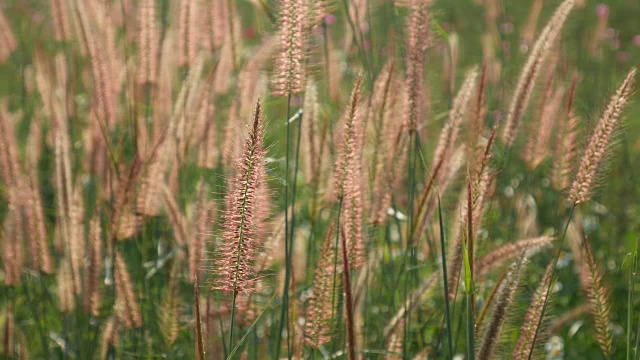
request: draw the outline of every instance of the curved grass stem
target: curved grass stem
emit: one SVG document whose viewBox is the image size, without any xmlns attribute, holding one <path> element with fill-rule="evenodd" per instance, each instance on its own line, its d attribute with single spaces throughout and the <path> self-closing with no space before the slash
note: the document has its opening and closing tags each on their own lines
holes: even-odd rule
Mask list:
<svg viewBox="0 0 640 360">
<path fill-rule="evenodd" d="M 553 265 L 553 269 L 551 277 L 553 281 L 550 281 L 546 291 L 547 294 L 549 294 L 545 299 L 535 332 L 532 340 L 531 347 L 528 358 L 530 360 L 532 359 L 533 351 L 535 348 L 535 342 L 544 318 L 544 314 L 548 305 L 548 301 L 550 297 L 552 287 L 555 283 L 554 279 L 556 274 L 556 267 L 564 245 L 569 225 L 576 207 L 577 207 L 577 203 L 573 203 L 570 209 L 569 213 L 564 229 L 562 239 L 555 257 Z"/>
</svg>

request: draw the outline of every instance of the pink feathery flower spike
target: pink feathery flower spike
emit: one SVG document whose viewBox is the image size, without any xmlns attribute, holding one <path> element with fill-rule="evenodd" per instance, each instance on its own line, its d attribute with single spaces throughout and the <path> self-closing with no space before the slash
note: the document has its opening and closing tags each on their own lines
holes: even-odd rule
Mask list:
<svg viewBox="0 0 640 360">
<path fill-rule="evenodd" d="M 140 25 L 138 42 L 139 64 L 138 81 L 142 84 L 148 84 L 156 83 L 157 79 L 157 55 L 159 43 L 158 32 L 156 21 L 156 7 L 155 0 L 145 0 L 140 3 L 139 14 L 139 21 Z"/>
<path fill-rule="evenodd" d="M 424 73 L 425 51 L 429 44 L 429 26 L 428 28 L 429 8 L 432 2 L 428 0 L 423 1 L 411 0 L 411 12 L 409 20 L 407 46 L 407 76 L 407 104 L 408 110 L 405 125 L 409 131 L 416 131 L 421 124 L 423 114 L 424 100 L 423 71 Z"/>
<path fill-rule="evenodd" d="M 362 144 L 359 140 L 362 128 L 362 117 L 357 106 L 360 100 L 360 94 L 362 82 L 362 78 L 359 76 L 352 91 L 350 103 L 347 113 L 345 115 L 343 132 L 340 139 L 338 153 L 335 167 L 334 180 L 335 193 L 337 198 L 343 199 L 347 188 L 347 179 L 349 175 L 349 171 L 353 170 L 353 165 L 360 153 L 360 145 Z"/>
<path fill-rule="evenodd" d="M 350 265 L 354 268 L 358 268 L 363 264 L 365 248 L 362 231 L 362 212 L 363 204 L 361 184 L 362 178 L 362 158 L 363 116 L 362 111 L 359 106 L 360 93 L 363 79 L 359 77 L 352 92 L 350 105 L 345 115 L 343 132 L 340 141 L 334 176 L 335 195 L 342 203 L 344 207 L 344 215 L 347 225 L 345 231 L 347 240 Z"/>
<path fill-rule="evenodd" d="M 551 52 L 552 48 L 559 36 L 566 20 L 575 3 L 575 0 L 565 0 L 557 9 L 537 39 L 521 72 L 511 100 L 503 128 L 502 141 L 509 147 L 513 146 L 523 117 L 525 113 L 543 64 Z"/>
<path fill-rule="evenodd" d="M 223 243 L 221 247 L 216 271 L 218 278 L 214 284 L 214 289 L 238 293 L 247 293 L 253 291 L 255 287 L 256 273 L 254 263 L 259 253 L 261 235 L 264 230 L 260 224 L 258 217 L 260 202 L 259 190 L 264 180 L 264 172 L 265 151 L 263 147 L 263 130 L 261 104 L 258 100 L 254 115 L 254 120 L 244 145 L 244 150 L 235 164 L 235 174 L 231 181 L 225 202 L 227 206 L 225 210 L 223 228 Z"/>
<path fill-rule="evenodd" d="M 328 231 L 322 246 L 322 251 L 314 272 L 314 276 L 313 289 L 307 307 L 306 305 L 305 341 L 309 347 L 316 348 L 332 340 L 332 335 L 333 319 L 331 318 L 333 309 L 332 298 L 334 294 L 332 287 L 333 275 L 332 271 L 334 258 L 336 254 L 337 249 L 334 245 L 334 239 L 335 239 L 333 226 L 331 226 Z"/>
<path fill-rule="evenodd" d="M 280 25 L 280 50 L 279 55 L 276 61 L 275 73 L 273 83 L 273 95 L 284 96 L 304 91 L 305 86 L 305 46 L 306 36 L 305 15 L 307 14 L 305 1 L 301 0 L 283 0 L 281 4 Z"/>
<path fill-rule="evenodd" d="M 72 39 L 71 30 L 68 17 L 68 10 L 67 6 L 66 1 L 62 0 L 50 0 L 51 14 L 53 19 L 54 27 L 54 31 L 55 37 L 57 41 L 67 41 Z"/>
<path fill-rule="evenodd" d="M 581 160 L 576 177 L 570 188 L 569 199 L 576 204 L 588 201 L 591 197 L 599 167 L 608 149 L 622 113 L 629 101 L 632 90 L 637 69 L 633 67 L 626 77 L 611 99 L 597 125 Z"/>
<path fill-rule="evenodd" d="M 4 63 L 7 62 L 9 57 L 17 47 L 17 43 L 10 26 L 0 8 L 0 63 Z"/>
<path fill-rule="evenodd" d="M 115 275 L 116 301 L 114 307 L 115 314 L 127 329 L 142 327 L 142 318 L 139 306 L 136 297 L 132 280 L 125 261 L 119 252 L 116 252 L 115 257 Z"/>
</svg>

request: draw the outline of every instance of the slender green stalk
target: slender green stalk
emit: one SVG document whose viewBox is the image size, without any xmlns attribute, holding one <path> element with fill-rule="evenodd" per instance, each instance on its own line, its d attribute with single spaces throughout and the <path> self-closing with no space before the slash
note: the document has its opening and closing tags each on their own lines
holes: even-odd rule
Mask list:
<svg viewBox="0 0 640 360">
<path fill-rule="evenodd" d="M 342 236 L 342 243 L 343 273 L 344 284 L 343 285 L 344 289 L 347 330 L 347 350 L 348 360 L 356 360 L 355 349 L 355 335 L 354 324 L 353 303 L 351 287 L 350 273 L 349 268 L 350 266 L 347 254 L 347 249 L 346 238 L 343 227 L 339 231 Z"/>
<path fill-rule="evenodd" d="M 224 330 L 222 322 L 222 317 L 219 317 L 219 326 L 222 339 L 226 338 L 225 337 Z M 223 339 L 222 342 L 221 340 L 222 344 L 224 356 L 226 359 L 228 356 L 228 351 L 226 343 Z"/>
<path fill-rule="evenodd" d="M 202 331 L 202 327 L 200 315 L 199 297 L 198 278 L 196 273 L 195 277 L 194 286 L 195 309 L 196 325 L 196 338 L 198 354 L 198 360 L 205 360 L 204 344 L 203 340 Z"/>
<path fill-rule="evenodd" d="M 472 273 L 471 274 L 470 255 L 467 246 L 466 241 L 463 241 L 463 249 L 465 281 L 466 304 L 467 326 L 466 330 L 467 340 L 467 358 L 470 360 L 475 360 L 475 321 L 473 303 L 473 299 L 474 287 Z"/>
<path fill-rule="evenodd" d="M 64 317 L 63 334 L 63 338 L 65 346 L 65 347 L 69 347 L 70 345 L 69 335 L 70 323 L 69 325 L 70 319 L 70 315 L 65 313 Z M 64 351 L 64 358 L 68 358 L 68 353 Z"/>
<path fill-rule="evenodd" d="M 467 355 L 469 360 L 475 360 L 475 338 L 474 340 L 475 332 L 475 325 L 474 321 L 472 303 L 470 293 L 466 293 L 466 303 L 467 325 Z"/>
<path fill-rule="evenodd" d="M 473 214 L 472 191 L 470 182 L 467 182 L 467 189 L 468 193 L 467 202 L 467 237 L 466 241 L 467 249 L 466 247 L 467 255 L 465 261 L 468 261 L 468 268 L 470 280 L 471 288 L 473 288 L 474 280 L 474 258 L 475 254 L 474 245 L 473 220 Z M 473 311 L 473 315 L 475 316 L 475 293 L 471 290 L 471 307 Z"/>
<path fill-rule="evenodd" d="M 297 188 L 297 177 L 299 164 L 299 160 L 301 137 L 303 114 L 300 114 L 299 118 L 299 122 L 295 158 L 294 175 L 292 185 L 292 195 L 291 216 L 290 243 L 288 248 L 289 254 L 288 253 L 290 265 L 291 265 L 291 258 L 293 253 L 293 249 L 295 236 L 295 203 Z M 288 357 L 290 360 L 294 351 L 293 345 L 294 346 L 291 336 L 287 335 L 288 347 Z M 287 290 L 289 286 L 290 277 L 285 279 Z M 287 325 L 287 331 L 288 329 L 288 323 Z"/>
<path fill-rule="evenodd" d="M 231 348 L 229 353 L 230 354 L 226 355 L 226 348 L 225 351 L 225 359 L 230 360 L 244 342 L 249 335 L 249 334 L 253 333 L 255 326 L 269 308 L 276 296 L 276 294 L 274 294 L 266 305 L 262 311 L 247 330 L 246 332 L 235 347 Z"/>
<path fill-rule="evenodd" d="M 407 166 L 408 170 L 408 223 L 407 241 L 405 253 L 405 264 L 408 269 L 414 269 L 416 265 L 416 247 L 414 243 L 414 233 L 413 229 L 414 217 L 414 193 L 416 182 L 416 173 L 418 149 L 418 135 L 416 131 L 410 131 L 409 135 L 408 158 L 408 162 Z M 409 331 L 411 313 L 405 309 L 404 319 L 403 354 L 406 355 L 407 336 Z M 412 299 L 409 295 L 410 275 L 412 274 L 407 270 L 405 274 L 404 301 L 405 307 L 409 300 L 409 308 L 413 308 Z"/>
<path fill-rule="evenodd" d="M 76 332 L 75 341 L 75 346 L 77 347 L 76 351 L 76 355 L 80 358 L 82 358 L 81 351 L 81 332 Z M 75 324 L 74 325 L 75 329 L 80 328 L 82 322 L 80 319 L 81 314 L 79 312 L 75 311 L 73 318 Z"/>
<path fill-rule="evenodd" d="M 567 233 L 570 222 L 577 204 L 573 203 L 570 209 L 566 224 L 564 228 L 562 239 L 560 244 L 553 264 L 552 279 L 549 283 L 546 293 L 550 295 L 551 293 L 551 287 L 556 283 L 553 280 L 556 274 L 556 267 L 563 248 Z M 534 335 L 531 345 L 531 349 L 529 353 L 528 359 L 531 360 L 532 359 L 533 351 L 535 348 L 535 342 L 544 318 L 544 314 L 548 305 L 548 301 L 551 296 L 546 296 L 544 303 Z"/>
<path fill-rule="evenodd" d="M 288 208 L 289 198 L 288 199 L 289 191 L 289 164 L 290 142 L 290 121 L 289 121 L 291 109 L 291 92 L 289 92 L 287 99 L 286 130 L 286 142 L 285 165 L 285 174 L 284 178 L 285 186 L 284 194 L 285 200 L 285 276 L 281 315 L 279 329 L 277 334 L 276 351 L 275 359 L 279 359 L 281 349 L 280 346 L 282 339 L 282 333 L 286 325 L 287 333 L 287 337 L 289 337 L 288 325 L 288 299 L 289 283 L 291 266 L 289 236 L 289 212 Z M 290 350 L 288 346 L 288 355 L 290 355 Z M 288 339 L 286 344 L 289 344 Z"/>
<path fill-rule="evenodd" d="M 451 315 L 450 309 L 448 284 L 447 269 L 445 251 L 446 245 L 444 229 L 443 220 L 441 209 L 440 195 L 437 195 L 440 232 L 441 254 L 443 275 L 444 293 L 445 307 L 446 329 L 448 345 L 447 349 L 448 351 L 447 356 L 450 360 L 453 356 L 451 325 Z"/>
<path fill-rule="evenodd" d="M 631 359 L 631 338 L 632 336 L 631 331 L 633 316 L 633 307 L 635 287 L 635 276 L 637 272 L 637 265 L 638 245 L 636 241 L 636 249 L 632 255 L 632 261 L 629 267 L 629 286 L 628 293 L 627 326 L 626 342 L 627 344 L 626 359 L 629 360 Z"/>
<path fill-rule="evenodd" d="M 406 342 L 407 338 L 409 321 L 408 316 L 408 310 L 412 305 L 407 303 L 409 297 L 408 290 L 409 274 L 407 270 L 410 267 L 408 258 L 411 245 L 411 233 L 412 235 L 411 226 L 412 214 L 409 214 L 408 218 L 410 223 L 408 228 L 407 239 L 403 262 L 404 281 L 403 302 L 405 308 L 403 316 L 403 336 L 402 349 L 403 359 L 405 358 L 406 348 Z M 411 174 L 411 160 L 412 138 L 412 133 L 409 134 L 408 157 L 407 169 L 408 179 L 407 177 L 408 185 L 408 200 L 411 199 L 411 188 L 413 184 Z M 408 212 L 411 213 L 412 203 L 410 200 L 408 202 Z"/>
</svg>

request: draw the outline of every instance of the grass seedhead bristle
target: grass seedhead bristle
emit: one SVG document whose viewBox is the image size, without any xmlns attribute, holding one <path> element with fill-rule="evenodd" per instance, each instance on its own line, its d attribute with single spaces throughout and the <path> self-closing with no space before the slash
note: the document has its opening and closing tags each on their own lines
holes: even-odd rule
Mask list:
<svg viewBox="0 0 640 360">
<path fill-rule="evenodd" d="M 487 322 L 484 328 L 481 342 L 475 357 L 480 360 L 487 360 L 492 359 L 495 354 L 495 350 L 499 341 L 502 328 L 507 317 L 515 296 L 520 280 L 522 270 L 528 260 L 523 255 L 512 265 L 511 269 L 504 279 L 496 296 L 491 317 Z"/>
<path fill-rule="evenodd" d="M 583 241 L 585 268 L 588 280 L 587 290 L 590 306 L 590 311 L 595 321 L 596 339 L 606 359 L 610 358 L 612 349 L 613 335 L 610 329 L 611 315 L 610 292 L 604 284 L 602 275 L 597 265 L 588 240 L 585 236 Z"/>
</svg>

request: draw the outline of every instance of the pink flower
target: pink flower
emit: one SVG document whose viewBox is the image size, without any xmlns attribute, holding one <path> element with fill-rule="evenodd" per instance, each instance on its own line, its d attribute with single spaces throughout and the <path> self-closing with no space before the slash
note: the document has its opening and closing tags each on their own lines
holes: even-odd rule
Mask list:
<svg viewBox="0 0 640 360">
<path fill-rule="evenodd" d="M 609 7 L 605 4 L 598 4 L 596 7 L 596 13 L 598 17 L 604 17 L 608 16 L 609 12 Z"/>
<path fill-rule="evenodd" d="M 335 15 L 331 14 L 326 14 L 324 18 L 324 23 L 327 25 L 331 25 L 335 23 L 336 22 L 336 18 Z"/>
</svg>

